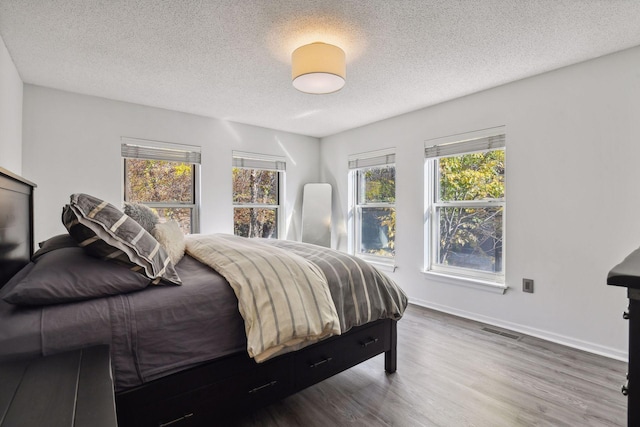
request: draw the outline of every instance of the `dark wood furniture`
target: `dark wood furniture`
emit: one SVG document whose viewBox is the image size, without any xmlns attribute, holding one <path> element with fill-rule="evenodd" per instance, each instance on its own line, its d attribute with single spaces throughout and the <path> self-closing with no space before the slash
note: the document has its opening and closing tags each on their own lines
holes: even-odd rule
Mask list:
<svg viewBox="0 0 640 427">
<path fill-rule="evenodd" d="M 216 425 L 226 418 L 276 401 L 312 385 L 385 351 L 385 369 L 389 372 L 395 372 L 396 321 L 385 319 L 356 328 L 343 335 L 331 338 L 296 352 L 288 353 L 258 365 L 244 353 L 230 356 L 178 374 L 169 376 L 117 394 L 116 399 L 120 426 L 159 426 Z"/>
<path fill-rule="evenodd" d="M 627 288 L 628 302 L 628 309 L 623 313 L 623 317 L 629 320 L 628 369 L 626 382 L 622 387 L 622 393 L 627 396 L 627 408 L 628 426 L 640 426 L 640 249 L 637 249 L 609 272 L 607 280 L 607 285 L 622 286 Z"/>
<path fill-rule="evenodd" d="M 0 287 L 29 261 L 34 249 L 33 242 L 33 192 L 36 185 L 0 167 Z"/>
<path fill-rule="evenodd" d="M 355 328 L 340 336 L 331 338 L 297 352 L 283 355 L 261 364 L 256 364 L 244 351 L 194 367 L 116 394 L 116 405 L 119 425 L 123 427 L 201 425 L 211 422 L 219 423 L 221 418 L 229 416 L 268 404 L 312 385 L 381 353 L 385 353 L 385 370 L 390 373 L 396 372 L 397 321 L 385 319 Z M 35 185 L 5 170 L 0 168 L 0 245 L 11 249 L 0 249 L 0 267 L 9 273 L 0 279 L 0 287 L 23 266 L 27 264 L 33 251 L 33 189 Z"/>
<path fill-rule="evenodd" d="M 0 363 L 0 426 L 41 427 L 113 427 L 117 426 L 109 350 L 108 346 L 98 346 L 34 359 Z"/>
</svg>

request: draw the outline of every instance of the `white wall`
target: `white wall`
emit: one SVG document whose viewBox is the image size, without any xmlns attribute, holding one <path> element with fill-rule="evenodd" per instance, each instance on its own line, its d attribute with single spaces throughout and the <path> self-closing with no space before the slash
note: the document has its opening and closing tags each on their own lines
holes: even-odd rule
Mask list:
<svg viewBox="0 0 640 427">
<path fill-rule="evenodd" d="M 68 202 L 70 194 L 77 192 L 92 194 L 119 206 L 122 202 L 122 182 L 123 168 L 120 152 L 121 136 L 202 146 L 201 186 L 201 233 L 233 232 L 231 166 L 232 150 L 284 156 L 287 160 L 286 183 L 286 214 L 288 226 L 287 238 L 297 240 L 299 236 L 302 191 L 304 183 L 317 181 L 319 177 L 319 140 L 315 138 L 177 112 L 71 93 L 25 84 L 24 97 L 23 173 L 38 185 L 35 195 L 35 216 L 36 242 L 65 231 L 60 219 L 62 206 Z"/>
<path fill-rule="evenodd" d="M 626 305 L 626 291 L 605 285 L 607 272 L 640 243 L 640 47 L 517 82 L 321 139 L 322 177 L 334 186 L 334 240 L 342 250 L 347 248 L 345 218 L 347 214 L 347 158 L 349 154 L 397 146 L 397 216 L 396 255 L 398 270 L 391 275 L 406 291 L 413 302 L 626 360 L 628 325 L 620 316 Z M 503 295 L 440 282 L 422 274 L 424 249 L 423 234 L 423 146 L 426 139 L 493 127 L 504 124 L 507 129 L 507 182 L 506 279 L 510 289 Z M 535 279 L 535 294 L 523 294 L 521 282 L 523 277 Z"/>
<path fill-rule="evenodd" d="M 0 167 L 7 169 L 16 174 L 22 174 L 22 115 L 23 83 L 1 37 L 0 38 Z"/>
</svg>

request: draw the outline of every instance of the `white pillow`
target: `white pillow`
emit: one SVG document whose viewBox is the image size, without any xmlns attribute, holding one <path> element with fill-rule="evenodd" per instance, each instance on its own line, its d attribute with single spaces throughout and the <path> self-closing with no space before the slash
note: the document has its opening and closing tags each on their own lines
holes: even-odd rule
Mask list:
<svg viewBox="0 0 640 427">
<path fill-rule="evenodd" d="M 184 234 L 179 225 L 176 221 L 172 220 L 167 222 L 156 224 L 151 233 L 165 250 L 174 265 L 176 265 L 182 258 L 184 256 L 185 248 Z"/>
</svg>

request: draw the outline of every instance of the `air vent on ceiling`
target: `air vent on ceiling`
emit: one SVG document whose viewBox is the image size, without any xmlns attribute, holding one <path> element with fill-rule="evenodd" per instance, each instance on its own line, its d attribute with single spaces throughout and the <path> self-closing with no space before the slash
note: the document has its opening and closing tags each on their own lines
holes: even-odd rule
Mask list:
<svg viewBox="0 0 640 427">
<path fill-rule="evenodd" d="M 482 330 L 483 331 L 491 333 L 509 338 L 514 340 L 518 340 L 522 337 L 521 336 L 516 334 L 502 331 L 495 329 L 494 329 L 487 327 L 483 327 Z"/>
</svg>

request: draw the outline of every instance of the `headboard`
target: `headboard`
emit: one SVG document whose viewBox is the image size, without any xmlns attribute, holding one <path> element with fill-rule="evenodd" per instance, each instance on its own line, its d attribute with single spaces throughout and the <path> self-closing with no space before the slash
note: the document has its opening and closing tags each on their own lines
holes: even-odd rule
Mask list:
<svg viewBox="0 0 640 427">
<path fill-rule="evenodd" d="M 33 241 L 34 237 L 33 228 L 33 193 L 36 185 L 5 169 L 0 168 L 0 288 L 4 285 L 13 275 L 29 262 L 34 249 Z"/>
</svg>

